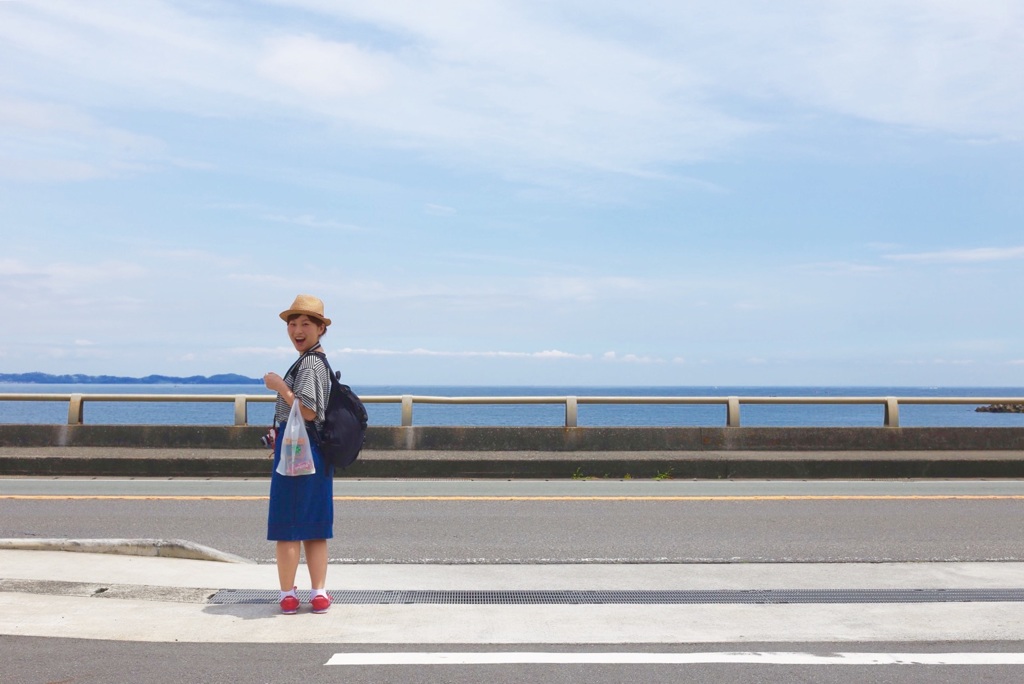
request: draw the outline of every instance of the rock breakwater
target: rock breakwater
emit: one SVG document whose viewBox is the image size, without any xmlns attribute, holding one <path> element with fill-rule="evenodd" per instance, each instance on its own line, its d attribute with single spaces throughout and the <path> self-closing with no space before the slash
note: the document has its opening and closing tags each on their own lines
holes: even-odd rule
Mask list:
<svg viewBox="0 0 1024 684">
<path fill-rule="evenodd" d="M 1024 413 L 1024 404 L 1004 404 L 998 403 L 985 406 L 980 406 L 975 409 L 976 412 L 1007 413 Z"/>
</svg>

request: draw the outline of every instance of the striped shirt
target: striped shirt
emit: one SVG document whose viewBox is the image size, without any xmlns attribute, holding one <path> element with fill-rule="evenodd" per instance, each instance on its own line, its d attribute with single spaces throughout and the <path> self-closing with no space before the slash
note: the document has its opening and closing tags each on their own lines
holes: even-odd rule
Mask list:
<svg viewBox="0 0 1024 684">
<path fill-rule="evenodd" d="M 284 377 L 285 382 L 302 405 L 316 412 L 315 425 L 317 429 L 321 428 L 325 419 L 325 411 L 331 388 L 330 376 L 324 359 L 316 353 L 303 355 L 297 367 L 293 366 Z M 292 408 L 279 392 L 275 408 L 274 423 L 278 424 L 287 420 Z"/>
</svg>

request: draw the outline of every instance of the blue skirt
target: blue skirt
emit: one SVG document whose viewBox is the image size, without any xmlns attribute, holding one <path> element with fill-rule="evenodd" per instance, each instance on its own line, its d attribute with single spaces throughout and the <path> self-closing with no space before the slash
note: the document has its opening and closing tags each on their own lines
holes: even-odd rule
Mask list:
<svg viewBox="0 0 1024 684">
<path fill-rule="evenodd" d="M 316 473 L 303 476 L 283 476 L 276 472 L 281 456 L 281 438 L 276 441 L 274 457 L 274 469 L 271 474 L 270 501 L 268 519 L 268 540 L 281 541 L 294 541 L 328 539 L 333 538 L 333 466 L 325 465 L 316 438 L 310 440 Z M 277 430 L 278 435 L 283 434 L 285 423 L 281 423 Z"/>
</svg>

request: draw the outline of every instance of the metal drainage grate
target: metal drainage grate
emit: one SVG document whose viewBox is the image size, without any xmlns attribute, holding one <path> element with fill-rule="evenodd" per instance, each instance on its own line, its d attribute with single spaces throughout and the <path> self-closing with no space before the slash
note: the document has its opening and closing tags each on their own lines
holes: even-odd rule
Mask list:
<svg viewBox="0 0 1024 684">
<path fill-rule="evenodd" d="M 814 604 L 901 603 L 998 602 L 1024 602 L 1024 589 L 813 589 L 807 590 L 353 590 L 328 590 L 334 603 L 367 605 L 436 604 L 469 605 L 546 605 L 561 604 L 576 605 L 631 604 L 653 605 L 666 604 Z M 277 603 L 279 594 L 277 590 L 221 589 L 207 601 L 213 604 L 258 604 Z M 310 592 L 299 591 L 300 600 L 309 602 Z"/>
</svg>

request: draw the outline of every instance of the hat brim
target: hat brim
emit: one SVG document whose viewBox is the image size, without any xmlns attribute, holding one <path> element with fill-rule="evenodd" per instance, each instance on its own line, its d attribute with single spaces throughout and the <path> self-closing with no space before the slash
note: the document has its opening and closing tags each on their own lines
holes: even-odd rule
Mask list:
<svg viewBox="0 0 1024 684">
<path fill-rule="evenodd" d="M 326 327 L 331 325 L 331 319 L 327 318 L 316 312 L 302 309 L 292 309 L 284 311 L 280 314 L 280 318 L 286 322 L 290 316 L 298 314 L 303 314 L 322 322 Z"/>
</svg>

